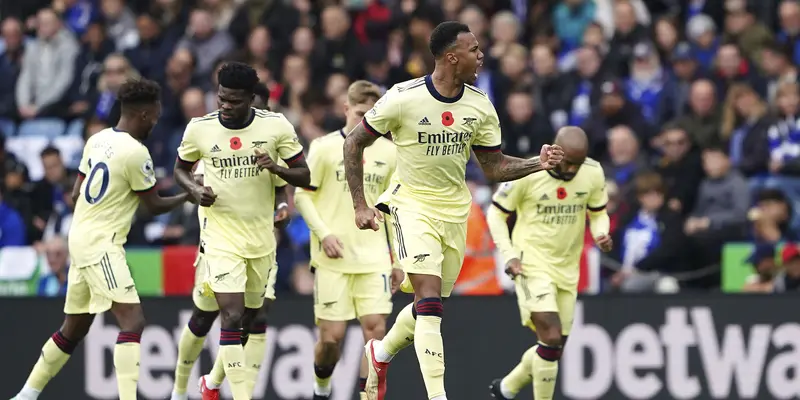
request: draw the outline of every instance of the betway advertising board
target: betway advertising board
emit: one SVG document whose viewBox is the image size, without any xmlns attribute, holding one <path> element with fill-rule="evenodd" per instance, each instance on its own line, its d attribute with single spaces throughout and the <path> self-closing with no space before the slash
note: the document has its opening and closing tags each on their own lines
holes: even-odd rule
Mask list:
<svg viewBox="0 0 800 400">
<path fill-rule="evenodd" d="M 576 310 L 574 327 L 561 362 L 557 399 L 800 399 L 800 324 L 796 323 L 798 296 L 715 295 L 582 297 Z M 524 350 L 536 342 L 532 334 L 521 327 L 514 297 L 454 298 L 446 302 L 443 329 L 447 364 L 446 383 L 449 398 L 468 400 L 488 399 L 487 386 L 492 379 L 503 375 L 515 365 Z M 267 352 L 253 398 L 292 400 L 311 399 L 313 346 L 317 330 L 313 326 L 311 298 L 279 298 L 270 319 Z M 0 353 L 6 362 L 0 364 L 0 398 L 11 398 L 23 384 L 28 372 L 37 359 L 42 344 L 62 321 L 60 301 L 17 298 L 0 300 L 0 315 L 7 325 L 0 332 Z M 169 399 L 180 334 L 191 313 L 190 300 L 183 298 L 144 299 L 148 325 L 143 335 L 139 389 L 140 399 Z M 49 385 L 39 399 L 117 399 L 112 353 L 118 331 L 111 316 L 98 316 L 90 333 L 63 370 Z M 363 341 L 358 326 L 352 326 L 345 336 L 341 360 L 333 377 L 333 400 L 357 399 L 356 382 Z M 400 353 L 389 369 L 388 400 L 425 399 L 424 387 L 413 350 L 409 348 Z M 209 371 L 217 351 L 218 327 L 214 327 L 191 382 L 195 382 L 200 370 Z M 516 398 L 530 400 L 532 390 L 526 389 Z M 408 302 L 407 296 L 397 299 L 397 309 Z M 197 399 L 194 384 L 189 391 Z"/>
</svg>

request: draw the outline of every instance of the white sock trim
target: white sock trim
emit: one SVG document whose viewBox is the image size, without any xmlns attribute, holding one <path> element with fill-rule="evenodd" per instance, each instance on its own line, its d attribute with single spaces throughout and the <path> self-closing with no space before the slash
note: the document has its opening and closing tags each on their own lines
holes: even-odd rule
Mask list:
<svg viewBox="0 0 800 400">
<path fill-rule="evenodd" d="M 216 390 L 220 388 L 221 384 L 219 385 L 213 383 L 210 377 L 210 375 L 205 375 L 204 377 L 204 381 L 207 388 L 212 390 Z"/>
<path fill-rule="evenodd" d="M 386 363 L 390 362 L 394 356 L 390 354 L 385 350 L 383 346 L 382 341 L 378 340 L 373 340 L 373 354 L 376 360 L 376 361 Z"/>
<path fill-rule="evenodd" d="M 314 394 L 324 396 L 330 396 L 332 391 L 330 383 L 325 387 L 320 386 L 318 382 L 314 381 Z"/>
<path fill-rule="evenodd" d="M 441 396 L 437 396 L 429 400 L 447 400 L 446 395 L 439 395 Z"/>
<path fill-rule="evenodd" d="M 42 392 L 33 388 L 32 388 L 26 384 L 22 389 L 17 396 L 18 397 L 25 400 L 37 400 L 40 394 Z"/>
<path fill-rule="evenodd" d="M 507 399 L 514 399 L 517 393 L 512 392 L 507 386 L 505 378 L 501 380 L 500 385 L 500 391 L 503 396 Z"/>
</svg>

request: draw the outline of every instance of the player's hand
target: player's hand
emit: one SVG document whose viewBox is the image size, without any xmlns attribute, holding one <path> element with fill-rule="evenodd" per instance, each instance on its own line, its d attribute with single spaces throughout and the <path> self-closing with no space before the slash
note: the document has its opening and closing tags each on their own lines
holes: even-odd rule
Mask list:
<svg viewBox="0 0 800 400">
<path fill-rule="evenodd" d="M 289 211 L 289 207 L 283 202 L 275 212 L 274 219 L 275 225 L 279 227 L 288 223 L 290 215 Z"/>
<path fill-rule="evenodd" d="M 521 260 L 518 258 L 514 258 L 510 260 L 506 263 L 505 273 L 513 279 L 522 273 L 522 269 Z"/>
<path fill-rule="evenodd" d="M 197 189 L 191 193 L 191 196 L 194 201 L 192 202 L 203 207 L 208 207 L 214 204 L 217 196 L 213 191 L 211 187 L 206 186 L 202 186 Z"/>
<path fill-rule="evenodd" d="M 562 160 L 564 156 L 563 150 L 560 146 L 556 145 L 543 145 L 540 152 L 540 161 L 543 169 L 548 170 L 555 168 Z"/>
<path fill-rule="evenodd" d="M 405 278 L 405 274 L 402 269 L 397 268 L 393 268 L 391 275 L 391 292 L 392 294 L 396 293 Z"/>
<path fill-rule="evenodd" d="M 322 239 L 322 244 L 323 250 L 328 257 L 333 259 L 342 258 L 344 254 L 344 245 L 335 235 L 329 235 Z"/>
<path fill-rule="evenodd" d="M 256 159 L 256 163 L 261 169 L 265 169 L 271 172 L 274 172 L 274 170 L 277 165 L 272 159 L 269 154 L 260 149 L 256 149 L 255 153 L 257 158 Z"/>
<path fill-rule="evenodd" d="M 379 223 L 383 223 L 383 217 L 380 212 L 376 209 L 368 207 L 364 207 L 355 210 L 355 221 L 358 228 L 362 230 L 371 229 L 374 231 L 379 231 Z"/>
<path fill-rule="evenodd" d="M 594 240 L 596 244 L 602 252 L 608 252 L 612 250 L 613 246 L 613 242 L 612 238 L 608 235 L 601 235 Z"/>
</svg>

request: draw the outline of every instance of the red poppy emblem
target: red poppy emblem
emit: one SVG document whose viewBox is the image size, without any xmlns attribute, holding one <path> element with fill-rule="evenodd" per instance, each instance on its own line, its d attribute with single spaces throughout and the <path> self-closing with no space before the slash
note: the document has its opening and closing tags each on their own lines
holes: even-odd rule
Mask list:
<svg viewBox="0 0 800 400">
<path fill-rule="evenodd" d="M 443 126 L 451 126 L 454 122 L 454 118 L 452 112 L 448 111 L 442 113 L 441 117 L 442 121 Z"/>
<path fill-rule="evenodd" d="M 230 148 L 233 150 L 237 150 L 241 148 L 242 147 L 242 143 L 239 137 L 234 137 L 230 139 Z"/>
<path fill-rule="evenodd" d="M 557 189 L 557 198 L 560 200 L 562 200 L 566 198 L 568 194 L 567 193 L 566 189 L 562 187 L 561 187 Z"/>
</svg>

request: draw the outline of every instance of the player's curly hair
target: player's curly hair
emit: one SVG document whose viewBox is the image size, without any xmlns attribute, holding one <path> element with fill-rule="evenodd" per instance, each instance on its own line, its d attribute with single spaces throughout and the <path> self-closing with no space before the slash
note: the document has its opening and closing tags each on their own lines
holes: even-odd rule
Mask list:
<svg viewBox="0 0 800 400">
<path fill-rule="evenodd" d="M 257 82 L 253 89 L 253 93 L 257 96 L 261 97 L 265 99 L 269 99 L 270 95 L 270 91 L 268 87 L 263 83 L 261 82 Z"/>
<path fill-rule="evenodd" d="M 471 32 L 468 26 L 462 23 L 455 21 L 445 21 L 435 27 L 431 34 L 429 44 L 429 48 L 434 57 L 438 58 L 444 55 L 445 51 L 454 45 L 457 39 L 459 34 Z"/>
<path fill-rule="evenodd" d="M 129 80 L 124 83 L 119 89 L 117 97 L 123 107 L 128 106 L 133 106 L 157 103 L 161 96 L 161 89 L 157 82 L 142 78 L 141 79 Z"/>
<path fill-rule="evenodd" d="M 259 80 L 256 71 L 249 65 L 239 62 L 228 62 L 218 71 L 218 81 L 221 86 L 228 89 L 245 90 L 252 93 Z"/>
</svg>

